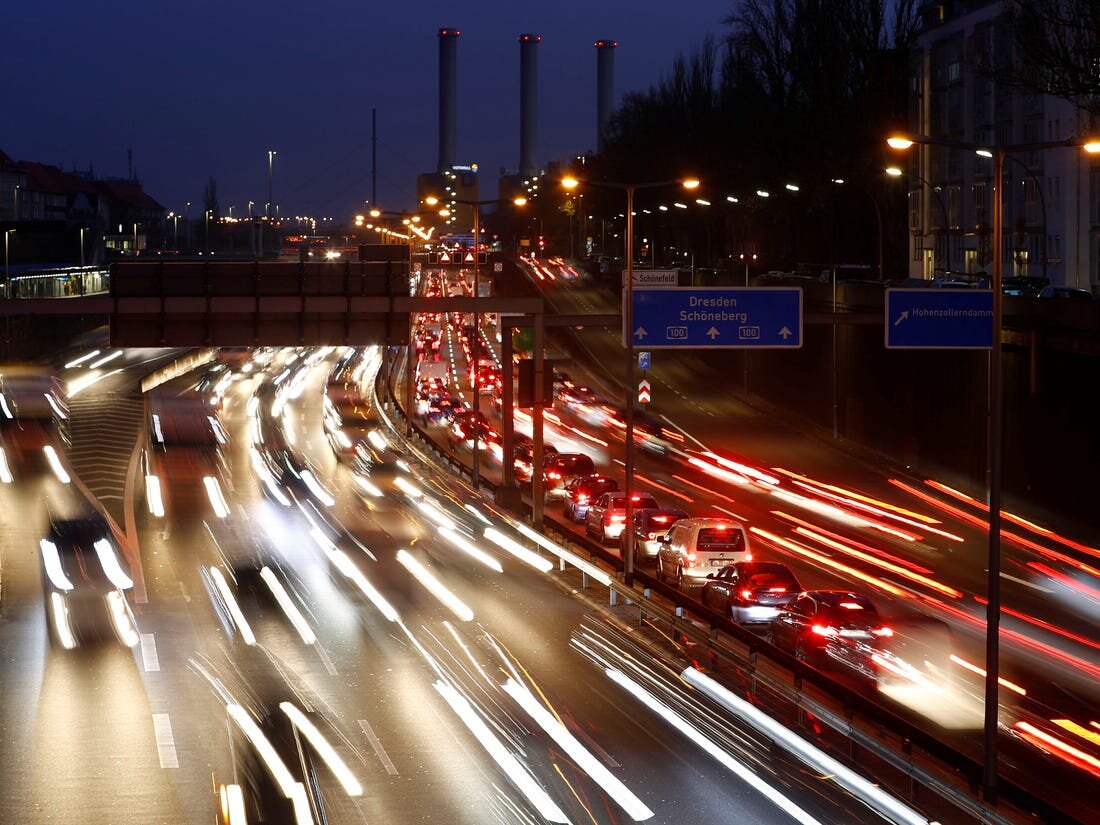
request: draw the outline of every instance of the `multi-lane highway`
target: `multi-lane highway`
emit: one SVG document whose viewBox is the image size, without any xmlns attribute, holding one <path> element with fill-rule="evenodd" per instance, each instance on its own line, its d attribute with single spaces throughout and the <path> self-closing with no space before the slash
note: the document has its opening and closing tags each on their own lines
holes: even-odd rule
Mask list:
<svg viewBox="0 0 1100 825">
<path fill-rule="evenodd" d="M 229 384 L 218 412 L 228 439 L 230 515 L 223 520 L 206 511 L 149 515 L 140 477 L 101 473 L 94 483 L 114 520 L 135 586 L 128 592 L 140 636 L 132 648 L 112 639 L 66 651 L 50 639 L 39 550 L 50 510 L 91 508 L 75 468 L 93 475 L 96 442 L 133 467 L 137 448 L 109 442 L 120 430 L 139 435 L 147 428 L 137 382 L 157 365 L 129 353 L 112 365 L 113 376 L 83 387 L 73 401 L 71 482 L 28 471 L 2 487 L 3 612 L 0 647 L 4 652 L 0 819 L 6 822 L 205 822 L 221 815 L 223 786 L 241 788 L 240 805 L 257 822 L 260 799 L 271 821 L 295 821 L 287 798 L 299 800 L 298 821 L 596 822 L 655 821 L 880 821 L 836 785 L 790 760 L 772 758 L 772 743 L 734 725 L 667 671 L 674 652 L 657 637 L 635 635 L 636 609 L 603 607 L 574 594 L 569 574 L 544 574 L 482 539 L 487 519 L 514 541 L 522 537 L 460 484 L 399 449 L 406 492 L 377 476 L 381 497 L 361 496 L 347 466 L 338 463 L 321 427 L 321 404 L 334 356 L 286 363 L 289 353 Z M 253 471 L 254 419 L 272 415 L 252 401 L 280 374 L 289 388 L 277 423 L 299 460 L 323 486 L 315 496 L 293 488 L 301 505 L 284 506 Z M 289 608 L 243 566 L 225 562 L 256 543 L 263 546 L 265 566 L 278 573 Z M 449 609 L 414 576 L 419 561 L 462 603 Z M 288 794 L 256 743 L 259 729 L 287 773 Z M 310 719 L 340 761 L 331 766 L 307 734 Z M 441 532 L 439 511 L 426 511 L 412 499 L 436 501 L 458 530 Z M 72 388 L 92 373 L 81 365 L 62 374 Z M 112 429 L 90 425 L 83 415 L 98 416 L 111 409 Z M 183 393 L 199 376 L 175 378 L 166 388 Z M 478 561 L 458 548 L 471 542 L 488 555 Z M 227 792 L 227 810 L 235 810 L 235 792 Z"/>
<path fill-rule="evenodd" d="M 937 801 L 887 817 L 820 763 L 792 758 L 779 733 L 763 734 L 689 685 L 693 654 L 630 605 L 613 606 L 582 589 L 575 569 L 557 570 L 506 515 L 421 451 L 403 442 L 372 394 L 381 354 L 366 349 L 352 359 L 375 446 L 373 463 L 337 460 L 338 442 L 322 423 L 338 351 L 259 351 L 249 363 L 205 365 L 171 378 L 159 371 L 181 353 L 131 351 L 72 360 L 59 372 L 70 390 L 66 473 L 20 467 L 0 489 L 0 741 L 0 822 L 247 821 L 396 822 L 857 821 L 955 821 Z M 737 520 L 749 528 L 755 556 L 788 563 L 805 588 L 841 588 L 869 595 L 900 637 L 915 624 L 942 643 L 939 678 L 879 692 L 878 700 L 971 754 L 979 748 L 983 558 L 982 507 L 941 482 L 896 475 L 788 430 L 724 395 L 701 390 L 717 379 L 689 357 L 654 369 L 665 445 L 639 452 L 637 483 L 663 505 Z M 1082 790 L 1096 775 L 1095 540 L 1023 512 L 1006 529 L 1005 689 L 1002 695 L 1004 774 L 1026 785 L 1028 776 L 1065 788 L 1066 808 L 1086 821 L 1094 804 Z M 94 510 L 108 519 L 132 586 L 123 591 L 138 633 L 64 649 L 47 592 L 59 579 L 42 546 L 53 518 Z M 593 386 L 595 397 L 565 392 L 548 418 L 547 440 L 561 450 L 587 452 L 603 472 L 622 478 L 622 417 L 612 402 L 617 347 L 613 331 L 563 343 L 573 350 L 572 383 Z M 176 427 L 149 417 L 140 383 L 161 375 L 160 395 L 191 397 L 199 387 L 226 471 L 217 495 L 183 508 L 168 490 L 164 516 L 151 503 L 151 473 L 187 473 L 195 461 L 146 462 L 141 451 Z M 452 366 L 450 390 L 469 400 L 470 357 L 494 359 L 492 341 L 472 348 L 465 319 L 440 318 L 423 325 Z M 584 281 L 562 267 L 560 279 L 531 277 L 561 312 L 612 311 Z M 839 684 L 874 695 L 873 681 L 818 661 Z M 83 579 L 105 560 L 99 552 L 83 554 L 67 575 Z M 437 441 L 467 461 L 470 452 L 438 426 L 427 426 Z M 489 447 L 482 469 L 497 481 L 500 455 Z"/>
</svg>

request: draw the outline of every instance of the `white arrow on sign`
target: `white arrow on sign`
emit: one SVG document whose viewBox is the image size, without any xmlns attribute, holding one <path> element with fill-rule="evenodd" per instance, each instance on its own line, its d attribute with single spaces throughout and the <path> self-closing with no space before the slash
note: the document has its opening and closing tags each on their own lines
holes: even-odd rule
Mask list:
<svg viewBox="0 0 1100 825">
<path fill-rule="evenodd" d="M 791 331 L 787 326 L 781 328 L 778 334 L 786 341 L 793 333 Z"/>
<path fill-rule="evenodd" d="M 705 334 L 713 341 L 717 337 L 721 334 L 716 328 L 712 326 Z"/>
<path fill-rule="evenodd" d="M 644 339 L 648 333 L 643 327 L 639 327 L 634 334 L 636 338 L 640 339 Z"/>
<path fill-rule="evenodd" d="M 909 311 L 905 310 L 900 313 L 898 318 L 894 322 L 893 326 L 897 326 L 903 321 L 907 319 L 909 315 Z"/>
</svg>

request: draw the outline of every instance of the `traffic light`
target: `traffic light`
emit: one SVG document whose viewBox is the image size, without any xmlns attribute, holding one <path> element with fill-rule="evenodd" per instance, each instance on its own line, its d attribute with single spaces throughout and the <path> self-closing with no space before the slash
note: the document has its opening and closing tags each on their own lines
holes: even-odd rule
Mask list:
<svg viewBox="0 0 1100 825">
<path fill-rule="evenodd" d="M 533 359 L 523 359 L 518 362 L 517 406 L 522 409 L 530 409 L 534 407 L 535 372 Z M 548 361 L 544 361 L 542 400 L 541 407 L 546 408 L 553 406 L 553 365 Z"/>
</svg>

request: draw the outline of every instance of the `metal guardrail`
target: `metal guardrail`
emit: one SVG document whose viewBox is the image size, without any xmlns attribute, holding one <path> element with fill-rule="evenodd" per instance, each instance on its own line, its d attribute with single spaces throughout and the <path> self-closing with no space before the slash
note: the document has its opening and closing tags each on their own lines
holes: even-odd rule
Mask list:
<svg viewBox="0 0 1100 825">
<path fill-rule="evenodd" d="M 652 618 L 666 625 L 677 635 L 706 650 L 714 661 L 722 661 L 759 686 L 838 733 L 850 742 L 850 760 L 859 747 L 910 780 L 909 798 L 916 796 L 916 786 L 927 788 L 950 805 L 978 821 L 995 825 L 1009 825 L 1017 820 L 987 805 L 973 794 L 980 786 L 983 764 L 852 689 L 846 687 L 705 606 L 643 572 L 634 571 L 642 591 L 621 582 L 622 560 L 598 543 L 574 533 L 564 522 L 544 515 L 557 549 L 537 540 L 533 529 L 520 530 L 521 534 L 558 557 L 561 571 L 569 564 L 582 572 L 582 589 L 588 588 L 593 578 L 608 588 L 611 607 L 621 601 L 638 606 L 643 621 Z M 1044 821 L 1066 821 L 1066 814 L 1022 786 L 1000 778 L 999 785 L 1001 800 L 1018 808 L 1022 816 L 1037 815 Z M 443 452 L 414 418 L 412 422 L 414 437 L 435 462 L 468 479 L 471 471 L 456 455 Z M 971 794 L 916 763 L 920 752 L 963 779 Z M 378 380 L 385 385 L 375 390 L 402 419 L 406 415 L 393 391 L 392 381 L 379 372 Z M 793 674 L 793 684 L 787 684 L 759 670 L 756 659 L 761 656 Z M 807 683 L 834 701 L 840 710 L 829 708 L 804 691 Z M 523 501 L 515 527 L 531 515 L 531 505 Z M 877 734 L 856 726 L 858 716 L 878 727 Z M 480 485 L 496 497 L 497 486 L 481 477 Z M 673 604 L 671 610 L 652 598 L 655 592 Z M 895 745 L 882 741 L 882 733 L 895 737 Z M 732 638 L 745 648 L 739 651 L 728 643 Z M 597 561 L 610 566 L 610 571 L 601 568 Z"/>
</svg>

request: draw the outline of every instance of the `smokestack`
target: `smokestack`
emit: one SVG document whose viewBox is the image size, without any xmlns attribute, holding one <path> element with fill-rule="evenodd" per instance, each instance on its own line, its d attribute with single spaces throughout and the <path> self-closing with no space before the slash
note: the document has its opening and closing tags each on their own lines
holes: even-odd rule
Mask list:
<svg viewBox="0 0 1100 825">
<path fill-rule="evenodd" d="M 438 33 L 439 41 L 439 151 L 438 172 L 444 172 L 454 166 L 456 157 L 457 105 L 456 83 L 457 61 L 457 39 L 460 35 L 459 30 L 451 28 L 441 28 Z"/>
<path fill-rule="evenodd" d="M 614 104 L 614 76 L 613 51 L 618 45 L 616 41 L 608 39 L 601 39 L 594 44 L 597 50 L 597 148 L 600 153 L 604 151 L 606 139 L 606 134 Z"/>
<path fill-rule="evenodd" d="M 519 36 L 520 48 L 520 148 L 519 174 L 527 177 L 538 173 L 537 155 L 537 45 L 541 40 L 541 36 L 536 34 L 523 34 Z"/>
</svg>

